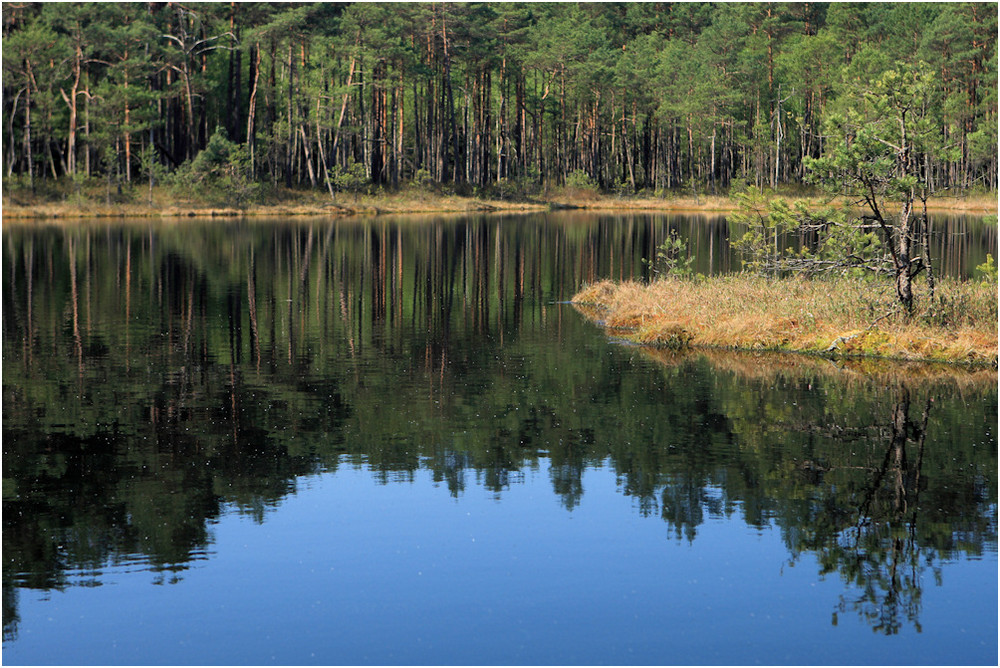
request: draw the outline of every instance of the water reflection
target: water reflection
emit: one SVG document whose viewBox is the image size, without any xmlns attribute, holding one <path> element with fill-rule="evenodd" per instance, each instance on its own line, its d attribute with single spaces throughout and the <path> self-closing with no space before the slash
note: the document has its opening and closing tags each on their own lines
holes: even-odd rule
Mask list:
<svg viewBox="0 0 1000 668">
<path fill-rule="evenodd" d="M 889 423 L 888 445 L 882 465 L 873 473 L 858 510 L 856 524 L 841 531 L 837 541 L 820 551 L 824 569 L 839 571 L 859 587 L 860 593 L 842 599 L 841 610 L 853 608 L 870 622 L 875 630 L 890 634 L 898 632 L 904 618 L 920 630 L 919 619 L 922 573 L 927 563 L 933 564 L 935 560 L 929 549 L 922 549 L 918 541 L 919 496 L 926 435 L 933 402 L 929 395 L 923 403 L 922 415 L 916 420 L 910 419 L 911 401 L 909 388 L 902 386 Z"/>
<path fill-rule="evenodd" d="M 755 420 L 734 419 L 733 434 L 748 447 L 768 450 L 780 435 L 792 435 L 799 448 L 786 443 L 774 453 L 781 461 L 760 473 L 774 480 L 756 480 L 752 488 L 741 489 L 736 502 L 762 501 L 744 506 L 744 520 L 764 526 L 769 519 L 782 529 L 792 566 L 805 555 L 815 555 L 824 574 L 836 574 L 851 586 L 841 598 L 838 612 L 854 611 L 880 633 L 895 635 L 907 622 L 920 632 L 921 598 L 928 570 L 939 585 L 942 565 L 959 554 L 978 555 L 996 551 L 996 412 L 995 371 L 968 375 L 930 366 L 864 362 L 830 363 L 825 361 L 764 356 L 766 363 L 756 367 L 753 356 L 706 352 L 715 367 L 743 378 L 762 395 L 763 405 Z M 704 511 L 727 514 L 725 493 L 735 477 L 726 475 L 721 497 L 712 497 L 709 486 L 666 484 L 663 494 L 663 517 L 691 538 Z M 648 354 L 668 368 L 683 368 L 690 356 L 654 351 Z M 781 396 L 796 409 L 782 412 L 768 396 Z M 827 395 L 816 413 L 805 402 L 816 394 Z M 963 431 L 960 422 L 966 418 L 983 430 Z M 964 482 L 946 482 L 956 472 Z"/>
<path fill-rule="evenodd" d="M 607 468 L 642 515 L 662 518 L 674 539 L 694 542 L 707 518 L 735 518 L 753 527 L 779 526 L 793 561 L 808 553 L 853 586 L 840 603 L 888 634 L 919 620 L 922 573 L 948 559 L 996 551 L 996 373 L 883 372 L 779 358 L 651 352 L 611 347 L 569 307 L 556 305 L 583 282 L 605 276 L 641 277 L 643 256 L 669 227 L 679 223 L 698 244 L 713 246 L 727 235 L 724 221 L 598 217 L 546 220 L 532 217 L 329 223 L 137 225 L 5 230 L 3 418 L 4 638 L 16 636 L 19 590 L 94 585 L 110 569 L 140 565 L 170 583 L 212 550 L 211 525 L 232 508 L 262 522 L 304 475 L 360 463 L 385 484 L 410 480 L 423 468 L 455 498 L 478 486 L 501 496 L 530 470 L 547 470 L 553 492 L 569 512 L 587 502 L 583 472 Z M 709 271 L 726 269 L 731 261 L 709 256 Z"/>
</svg>

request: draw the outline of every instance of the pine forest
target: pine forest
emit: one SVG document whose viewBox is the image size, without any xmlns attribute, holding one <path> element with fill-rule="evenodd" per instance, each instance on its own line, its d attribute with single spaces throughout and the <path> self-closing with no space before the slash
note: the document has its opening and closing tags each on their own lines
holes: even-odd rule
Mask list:
<svg viewBox="0 0 1000 668">
<path fill-rule="evenodd" d="M 921 73 L 931 83 L 915 112 L 932 125 L 939 149 L 908 158 L 934 190 L 997 190 L 997 3 L 189 3 L 3 3 L 3 161 L 5 187 L 35 188 L 44 183 L 107 183 L 126 190 L 212 172 L 255 197 L 281 187 L 341 191 L 363 187 L 446 186 L 458 193 L 520 194 L 541 186 L 583 183 L 611 192 L 657 196 L 672 192 L 726 193 L 736 186 L 775 188 L 809 183 L 808 159 L 824 156 L 824 124 L 851 106 L 873 82 L 889 71 Z"/>
</svg>

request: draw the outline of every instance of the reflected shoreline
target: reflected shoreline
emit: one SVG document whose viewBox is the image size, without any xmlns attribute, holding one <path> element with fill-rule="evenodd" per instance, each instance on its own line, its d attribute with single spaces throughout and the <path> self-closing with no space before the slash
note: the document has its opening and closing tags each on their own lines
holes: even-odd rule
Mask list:
<svg viewBox="0 0 1000 668">
<path fill-rule="evenodd" d="M 951 363 L 856 357 L 831 358 L 808 353 L 776 351 L 750 351 L 701 348 L 694 350 L 675 350 L 664 347 L 627 343 L 638 348 L 648 358 L 666 366 L 679 365 L 702 357 L 717 370 L 731 372 L 746 379 L 773 383 L 778 377 L 791 376 L 821 377 L 828 381 L 848 384 L 873 384 L 898 387 L 917 387 L 929 383 L 958 391 L 965 390 L 979 392 L 997 386 L 997 370 L 980 365 L 966 365 Z"/>
</svg>

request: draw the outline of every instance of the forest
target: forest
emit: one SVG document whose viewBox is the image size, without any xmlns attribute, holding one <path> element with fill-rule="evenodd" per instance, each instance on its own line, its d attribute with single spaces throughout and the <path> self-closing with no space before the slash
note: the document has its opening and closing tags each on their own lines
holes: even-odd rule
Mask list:
<svg viewBox="0 0 1000 668">
<path fill-rule="evenodd" d="M 189 3 L 8 3 L 3 4 L 3 162 L 5 191 L 51 183 L 105 183 L 121 191 L 172 182 L 193 186 L 211 182 L 248 200 L 280 187 L 337 191 L 443 185 L 458 193 L 516 197 L 544 185 L 583 185 L 621 194 L 722 193 L 747 185 L 766 188 L 807 184 L 809 160 L 824 156 L 825 123 L 854 105 L 870 84 L 889 71 L 922 73 L 931 84 L 915 112 L 934 133 L 937 149 L 910 158 L 932 190 L 997 190 L 997 7 L 995 3 Z"/>
</svg>

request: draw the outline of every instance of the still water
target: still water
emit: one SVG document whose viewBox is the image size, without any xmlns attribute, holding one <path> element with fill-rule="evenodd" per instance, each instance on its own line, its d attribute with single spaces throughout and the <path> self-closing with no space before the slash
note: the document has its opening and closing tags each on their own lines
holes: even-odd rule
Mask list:
<svg viewBox="0 0 1000 668">
<path fill-rule="evenodd" d="M 731 270 L 725 219 L 577 215 L 506 217 L 108 224 L 5 226 L 3 236 L 3 655 L 10 664 L 997 664 L 997 372 L 722 353 L 671 354 L 616 344 L 564 303 L 583 282 L 610 276 L 642 278 L 643 263 L 672 226 L 689 239 L 702 274 Z M 966 276 L 996 244 L 996 227 L 966 218 L 935 222 L 943 272 Z"/>
</svg>

